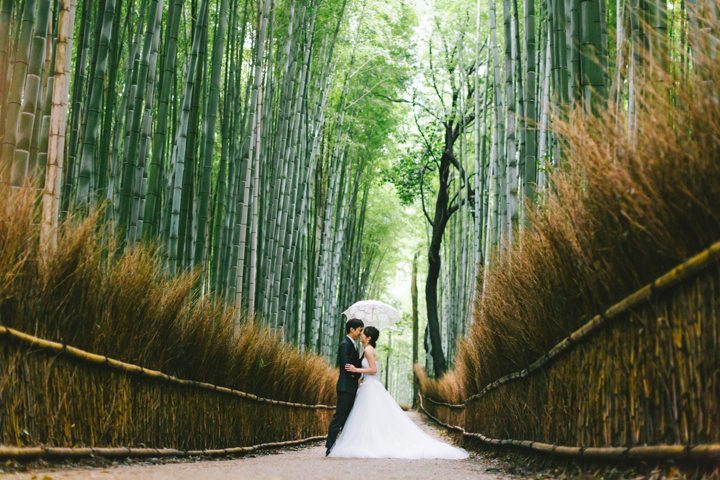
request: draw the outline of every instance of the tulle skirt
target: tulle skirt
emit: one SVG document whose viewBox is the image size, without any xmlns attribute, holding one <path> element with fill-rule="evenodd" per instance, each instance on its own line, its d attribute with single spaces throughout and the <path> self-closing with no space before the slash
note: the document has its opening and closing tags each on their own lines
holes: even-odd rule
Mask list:
<svg viewBox="0 0 720 480">
<path fill-rule="evenodd" d="M 359 387 L 353 408 L 343 429 L 330 453 L 329 457 L 392 458 L 419 459 L 463 459 L 468 457 L 468 453 L 463 449 L 452 446 L 435 439 L 428 435 L 405 414 L 398 404 L 375 377 L 368 376 Z"/>
</svg>

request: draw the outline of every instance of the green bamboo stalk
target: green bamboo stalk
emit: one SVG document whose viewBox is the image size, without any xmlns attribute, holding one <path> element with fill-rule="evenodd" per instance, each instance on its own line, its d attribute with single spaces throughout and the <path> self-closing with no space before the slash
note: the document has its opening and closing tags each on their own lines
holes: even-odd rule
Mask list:
<svg viewBox="0 0 720 480">
<path fill-rule="evenodd" d="M 284 64 L 282 72 L 282 89 L 280 98 L 278 126 L 275 143 L 273 163 L 278 169 L 273 187 L 274 195 L 268 195 L 274 200 L 267 237 L 270 237 L 268 270 L 264 299 L 264 310 L 270 319 L 274 319 L 276 328 L 285 331 L 281 326 L 285 321 L 278 316 L 280 283 L 284 241 L 284 231 L 287 221 L 287 201 L 289 186 L 288 175 L 292 176 L 296 173 L 291 169 L 291 161 L 287 156 L 292 130 L 291 113 L 294 107 L 292 95 L 297 74 L 295 67 L 295 58 L 296 54 L 294 50 L 296 35 L 294 31 L 296 19 L 295 1 L 291 0 L 288 24 L 288 28 L 284 51 Z"/>
<path fill-rule="evenodd" d="M 602 24 L 600 14 L 600 4 L 602 0 L 581 0 L 580 5 L 582 28 L 582 32 L 580 48 L 581 62 L 581 82 L 584 108 L 588 112 L 597 112 L 599 101 L 605 97 L 605 75 L 603 69 L 605 62 L 601 60 L 603 51 L 602 43 Z"/>
<path fill-rule="evenodd" d="M 203 135 L 205 142 L 201 150 L 201 156 L 203 160 L 199 194 L 200 198 L 198 213 L 198 232 L 193 264 L 201 264 L 205 259 L 205 243 L 208 224 L 208 212 L 210 201 L 210 189 L 212 178 L 212 164 L 215 140 L 215 130 L 220 98 L 220 82 L 225 36 L 228 20 L 227 16 L 228 0 L 221 0 L 213 44 L 212 67 L 210 82 L 210 93 L 207 103 L 205 115 L 206 116 Z"/>
<path fill-rule="evenodd" d="M 478 228 L 481 229 L 480 242 L 478 246 L 480 258 L 475 267 L 482 265 L 487 267 L 488 257 L 487 252 L 489 241 L 489 213 L 491 180 L 490 173 L 489 157 L 487 154 L 487 148 L 488 124 L 487 118 L 488 114 L 488 100 L 490 93 L 491 76 L 489 67 L 490 65 L 490 50 L 488 49 L 485 63 L 486 69 L 486 73 L 484 81 L 485 84 L 482 103 L 483 106 L 481 138 L 479 159 L 480 163 L 480 167 L 479 171 L 481 176 L 481 189 L 476 191 L 476 202 L 481 206 L 480 214 L 475 217 L 478 224 Z M 485 42 L 488 46 L 489 38 Z M 484 271 L 488 271 L 486 267 Z"/>
<path fill-rule="evenodd" d="M 296 343 L 304 349 L 308 343 L 309 331 L 299 310 L 311 279 L 301 283 L 297 288 L 292 289 L 292 280 L 306 270 L 308 263 L 300 261 L 309 257 L 304 217 L 306 213 L 306 203 L 311 182 L 314 177 L 314 166 L 307 152 L 307 144 L 302 140 L 307 129 L 307 92 L 309 87 L 311 42 L 307 40 L 311 38 L 314 32 L 317 12 L 313 11 L 304 30 L 305 41 L 303 53 L 303 66 L 297 93 L 294 131 L 295 135 L 291 143 L 293 150 L 289 156 L 297 165 L 297 173 L 292 191 L 292 201 L 288 204 L 296 206 L 289 213 L 289 223 L 285 237 L 285 254 L 284 264 L 289 264 L 286 268 L 286 274 L 281 282 L 280 295 L 285 297 L 280 310 L 282 318 L 294 314 L 296 321 Z"/>
<path fill-rule="evenodd" d="M 260 141 L 262 112 L 261 105 L 261 89 L 263 78 L 263 70 L 268 22 L 269 0 L 259 0 L 258 21 L 258 29 L 253 77 L 253 88 L 250 119 L 251 133 L 249 144 L 247 168 L 245 174 L 245 182 L 242 206 L 239 245 L 235 305 L 239 314 L 243 307 L 243 294 L 245 275 L 245 262 L 248 231 L 253 227 L 247 223 L 251 205 L 250 198 L 251 185 L 255 188 L 256 193 L 259 188 L 259 166 L 257 162 L 259 156 L 257 152 Z M 250 236 L 252 240 L 253 235 L 251 230 Z M 253 202 L 254 207 L 257 202 Z"/>
<path fill-rule="evenodd" d="M 137 66 L 141 41 L 142 23 L 143 15 L 136 17 L 134 8 L 132 4 L 126 11 L 123 33 L 119 40 L 120 46 L 124 44 L 126 37 L 132 36 L 134 21 L 139 20 L 133 40 L 129 42 L 130 46 L 127 58 L 127 66 L 124 78 L 124 86 L 115 117 L 115 126 L 111 143 L 109 136 L 104 138 L 103 153 L 107 151 L 112 163 L 108 170 L 109 174 L 106 197 L 107 201 L 106 219 L 118 226 L 121 186 L 123 165 L 123 159 L 127 158 L 123 152 L 127 145 L 128 129 L 132 117 L 134 92 L 136 88 Z M 111 71 L 110 78 L 114 77 L 115 73 L 119 68 L 120 62 L 121 49 L 116 47 L 114 63 L 117 67 Z M 144 12 L 147 7 L 147 0 L 141 0 L 139 12 Z M 108 123 L 105 128 L 109 129 L 110 125 Z"/>
<path fill-rule="evenodd" d="M 168 266 L 171 273 L 176 273 L 181 257 L 181 252 L 178 248 L 179 244 L 180 228 L 180 211 L 182 198 L 186 192 L 183 192 L 184 186 L 183 181 L 185 174 L 185 170 L 187 133 L 192 99 L 196 78 L 202 33 L 201 28 L 197 28 L 194 33 L 189 66 L 184 89 L 182 111 L 176 137 L 172 161 L 174 171 L 172 181 L 169 221 L 168 248 Z M 209 6 L 207 0 L 203 0 L 200 6 L 198 21 L 202 22 L 206 18 Z"/>
<path fill-rule="evenodd" d="M 239 230 L 231 227 L 240 224 L 240 210 L 238 202 L 242 190 L 241 175 L 245 170 L 243 166 L 243 153 L 245 146 L 245 134 L 250 93 L 251 82 L 246 81 L 243 95 L 242 74 L 244 46 L 250 0 L 246 0 L 243 7 L 240 35 L 237 39 L 237 47 L 236 62 L 238 66 L 237 74 L 234 80 L 234 88 L 237 93 L 238 104 L 242 98 L 243 108 L 234 108 L 232 136 L 232 150 L 228 153 L 230 162 L 229 177 L 230 185 L 228 189 L 229 212 L 223 224 L 222 238 L 225 245 L 223 256 L 225 261 L 221 263 L 219 274 L 220 289 L 225 292 L 225 299 L 235 300 L 235 283 L 237 279 L 238 248 Z"/>
<path fill-rule="evenodd" d="M 229 301 L 237 301 L 238 288 L 242 288 L 242 284 L 237 284 L 242 275 L 239 270 L 241 250 L 240 245 L 246 232 L 244 228 L 247 222 L 247 216 L 244 224 L 242 218 L 245 202 L 249 200 L 249 191 L 246 199 L 245 192 L 248 179 L 252 173 L 248 171 L 248 163 L 250 163 L 248 156 L 250 133 L 252 127 L 251 122 L 253 109 L 251 91 L 254 81 L 247 80 L 245 87 L 243 106 L 246 105 L 239 123 L 240 140 L 236 153 L 236 169 L 234 201 L 231 205 L 234 211 L 231 219 L 233 228 L 227 227 L 228 233 L 230 256 L 230 267 L 227 272 L 228 293 L 227 297 Z"/>
<path fill-rule="evenodd" d="M 138 11 L 127 12 L 126 21 L 126 35 L 132 38 L 125 75 L 125 87 L 118 112 L 117 125 L 113 148 L 116 157 L 113 164 L 111 187 L 114 196 L 113 200 L 114 212 L 113 220 L 117 228 L 123 233 L 124 238 L 127 234 L 127 223 L 123 224 L 121 220 L 121 203 L 123 203 L 123 197 L 132 198 L 132 182 L 125 182 L 126 171 L 134 172 L 136 157 L 128 155 L 129 142 L 136 104 L 135 99 L 137 95 L 138 83 L 143 42 L 143 34 L 149 27 L 144 24 L 147 17 L 148 0 L 142 0 Z M 128 208 L 131 200 L 127 200 Z"/>
<path fill-rule="evenodd" d="M 133 101 L 132 117 L 127 128 L 129 135 L 124 153 L 122 179 L 120 185 L 120 195 L 119 228 L 127 235 L 130 225 L 134 186 L 134 175 L 136 167 L 139 163 L 138 154 L 138 145 L 140 138 L 141 120 L 147 92 L 148 77 L 156 73 L 149 71 L 153 38 L 158 24 L 157 20 L 158 8 L 162 6 L 162 0 L 150 0 L 148 7 L 142 51 L 138 60 L 135 87 L 135 95 Z"/>
<path fill-rule="evenodd" d="M 266 85 L 264 77 L 265 71 L 264 59 L 260 59 L 260 89 L 256 114 L 257 122 L 255 135 L 256 145 L 254 151 L 255 161 L 252 209 L 250 248 L 248 302 L 248 311 L 252 313 L 256 312 L 256 298 L 258 277 L 258 241 L 260 234 L 260 202 L 263 198 L 259 195 L 262 188 L 260 177 L 262 165 L 262 158 L 266 153 L 263 148 L 262 142 L 265 134 L 264 125 L 268 123 L 267 116 L 271 111 L 270 107 L 263 108 L 264 103 L 272 98 L 271 79 L 268 79 L 267 98 L 265 93 Z M 274 0 L 264 0 L 264 8 L 262 12 L 263 17 L 262 22 L 269 28 L 267 52 L 272 52 L 273 28 L 274 23 L 271 19 L 270 12 L 274 10 Z"/>
<path fill-rule="evenodd" d="M 473 260 L 475 269 L 481 264 L 482 259 L 481 240 L 481 235 L 483 220 L 481 215 L 482 211 L 482 201 L 481 184 L 484 180 L 484 175 L 481 171 L 481 159 L 482 153 L 481 149 L 480 130 L 481 125 L 480 118 L 480 74 L 481 60 L 480 56 L 481 46 L 481 15 L 480 0 L 476 0 L 476 34 L 474 58 L 475 65 L 473 106 L 475 121 L 473 127 L 473 152 L 474 182 L 473 189 L 475 197 L 472 205 L 473 209 L 474 223 L 473 236 L 474 256 Z M 416 316 L 416 297 L 417 255 L 416 253 L 413 264 L 413 315 Z M 417 328 L 416 319 L 413 325 L 414 345 L 415 350 L 417 342 Z M 487 83 L 483 97 L 483 114 L 487 109 L 486 103 L 487 93 Z M 417 352 L 415 351 L 413 364 L 417 363 Z M 414 381 L 413 388 L 417 388 Z"/>
<path fill-rule="evenodd" d="M 35 14 L 36 0 L 25 0 L 22 12 L 22 19 L 14 54 L 14 58 L 4 114 L 4 135 L 0 144 L 0 165 L 3 183 L 17 185 L 22 182 L 23 172 L 19 172 L 14 160 L 17 143 L 17 137 L 18 125 L 20 118 L 23 89 L 28 68 L 32 45 L 32 35 L 36 19 Z"/>
<path fill-rule="evenodd" d="M 163 168 L 166 138 L 169 137 L 168 126 L 170 119 L 169 111 L 173 77 L 174 77 L 177 58 L 178 38 L 179 27 L 182 14 L 183 0 L 174 0 L 169 5 L 164 46 L 163 66 L 159 81 L 159 95 L 156 130 L 153 138 L 148 177 L 148 182 L 143 219 L 143 235 L 146 240 L 154 238 L 159 234 L 160 200 L 160 181 Z"/>
<path fill-rule="evenodd" d="M 507 167 L 506 179 L 507 183 L 507 211 L 505 233 L 508 247 L 513 241 L 513 227 L 517 225 L 518 213 L 518 174 L 516 135 L 516 102 L 514 82 L 515 71 L 513 54 L 514 36 L 512 32 L 512 8 L 509 0 L 503 0 L 505 61 L 504 65 L 505 81 L 504 99 L 505 103 L 505 149 L 503 153 Z"/>
<path fill-rule="evenodd" d="M 28 176 L 35 173 L 30 164 L 30 151 L 33 139 L 36 118 L 40 112 L 41 103 L 43 68 L 45 61 L 50 8 L 50 0 L 40 0 L 38 4 L 38 12 L 35 20 L 29 60 L 23 93 L 23 107 L 17 127 L 17 146 L 14 157 L 13 176 L 13 185 L 20 186 Z"/>
<path fill-rule="evenodd" d="M 9 85 L 7 81 L 8 68 L 10 64 L 11 52 L 11 31 L 14 0 L 3 0 L 0 6 L 0 58 L 5 59 L 5 61 L 0 62 L 0 118 L 5 118 L 5 104 Z M 0 138 L 4 137 L 4 123 L 0 121 Z"/>
<path fill-rule="evenodd" d="M 117 78 L 120 68 L 120 57 L 122 52 L 124 32 L 121 33 L 121 10 L 115 16 L 113 30 L 114 34 L 108 53 L 110 62 L 107 92 L 103 109 L 103 118 L 101 126 L 98 167 L 97 184 L 97 199 L 112 200 L 112 195 L 109 195 L 109 171 L 118 163 L 111 148 L 113 137 L 113 127 L 119 131 L 121 127 L 113 122 L 115 118 Z M 110 200 L 106 205 L 107 217 L 114 218 L 114 203 Z"/>
<path fill-rule="evenodd" d="M 44 64 L 42 68 L 40 97 L 35 116 L 31 141 L 28 171 L 32 177 L 37 179 L 38 185 L 43 185 L 47 154 L 47 143 L 49 131 L 49 121 L 51 108 L 54 65 L 54 48 L 57 34 L 53 17 L 53 12 L 57 10 L 51 3 L 48 7 L 48 19 L 45 40 Z"/>
<path fill-rule="evenodd" d="M 181 216 L 180 231 L 184 232 L 180 237 L 181 242 L 178 249 L 182 252 L 182 265 L 187 268 L 191 266 L 194 247 L 197 240 L 197 232 L 196 211 L 199 201 L 198 195 L 199 191 L 198 185 L 200 165 L 199 152 L 202 115 L 203 99 L 207 98 L 207 90 L 206 73 L 208 66 L 209 12 L 202 21 L 196 23 L 196 28 L 200 28 L 202 33 L 200 48 L 200 61 L 196 76 L 195 86 L 192 99 L 188 127 L 186 150 L 186 175 L 184 181 L 184 197 L 181 206 Z"/>
<path fill-rule="evenodd" d="M 565 5 L 564 0 L 550 0 L 552 5 L 549 10 L 552 33 L 551 40 L 552 56 L 553 90 L 557 98 L 556 103 L 561 104 L 566 104 L 570 102 L 569 89 L 569 77 L 566 40 L 566 28 Z"/>
<path fill-rule="evenodd" d="M 536 200 L 537 168 L 537 108 L 535 95 L 537 87 L 537 79 L 535 59 L 536 53 L 535 0 L 525 0 L 524 4 L 525 16 L 525 49 L 526 53 L 525 70 L 525 89 L 524 136 L 525 140 L 524 171 L 524 195 L 527 201 L 533 204 Z"/>
<path fill-rule="evenodd" d="M 43 186 L 45 181 L 44 177 L 47 164 L 47 158 L 49 143 L 49 137 L 50 123 L 52 104 L 52 98 L 54 87 L 54 82 L 55 62 L 56 58 L 54 49 L 51 48 L 47 55 L 51 57 L 47 73 L 46 86 L 43 93 L 43 100 L 41 108 L 42 113 L 39 125 L 38 134 L 34 135 L 33 146 L 34 152 L 31 152 L 31 162 L 33 153 L 36 155 L 34 163 L 34 168 L 38 176 L 39 183 Z M 48 42 L 52 48 L 56 44 L 56 40 L 57 32 L 56 31 L 48 38 Z"/>
<path fill-rule="evenodd" d="M 550 162 L 550 150 L 549 146 L 551 134 L 549 130 L 550 104 L 550 80 L 552 67 L 551 48 L 551 36 L 549 33 L 546 40 L 545 58 L 544 56 L 543 67 L 541 70 L 543 81 L 542 81 L 540 117 L 539 130 L 538 157 L 541 167 L 538 176 L 538 184 L 537 191 L 542 192 L 546 184 L 546 172 Z"/>
<path fill-rule="evenodd" d="M 84 43 L 82 51 L 83 58 L 87 59 L 85 76 L 87 81 L 83 85 L 81 93 L 84 101 L 79 102 L 81 113 L 79 117 L 78 130 L 71 145 L 73 156 L 73 188 L 71 201 L 76 210 L 78 206 L 82 205 L 79 210 L 87 209 L 87 204 L 83 205 L 78 203 L 78 188 L 81 181 L 82 169 L 81 157 L 88 120 L 90 103 L 86 100 L 91 98 L 94 84 L 93 79 L 98 66 L 101 36 L 101 30 L 103 23 L 101 19 L 106 6 L 106 0 L 99 0 L 91 6 L 92 17 L 88 17 L 88 32 L 93 31 Z M 96 175 L 95 165 L 90 163 L 91 170 L 89 178 L 90 190 L 94 190 L 94 183 Z"/>
<path fill-rule="evenodd" d="M 78 179 L 77 202 L 82 205 L 88 205 L 94 203 L 95 199 L 91 187 L 91 177 L 94 171 L 94 165 L 98 158 L 98 135 L 102 112 L 103 85 L 109 61 L 109 47 L 112 40 L 115 11 L 115 0 L 106 0 L 105 7 L 102 16 L 98 45 L 97 64 L 91 82 L 91 93 L 87 105 L 88 112 L 83 139 Z"/>
<path fill-rule="evenodd" d="M 505 143 L 506 137 L 505 132 L 506 122 L 502 119 L 505 112 L 501 83 L 500 64 L 499 60 L 496 12 L 495 2 L 491 1 L 489 10 L 491 37 L 491 44 L 493 75 L 493 89 L 495 124 L 492 149 L 495 154 L 491 156 L 495 165 L 495 176 L 496 186 L 495 191 L 493 241 L 494 246 L 499 245 L 500 239 L 506 227 L 504 212 L 507 206 L 507 186 L 505 180 L 506 162 L 505 151 Z"/>
<path fill-rule="evenodd" d="M 579 6 L 580 0 L 565 0 L 565 34 L 567 53 L 568 75 L 569 73 L 568 86 L 568 96 L 572 104 L 581 99 L 581 73 L 579 48 L 580 44 L 580 15 Z"/>
<path fill-rule="evenodd" d="M 201 39 L 199 56 L 200 60 L 195 76 L 195 86 L 191 98 L 187 134 L 185 158 L 185 169 L 183 179 L 183 194 L 180 206 L 180 213 L 178 255 L 180 264 L 184 269 L 191 265 L 191 256 L 193 243 L 194 211 L 196 204 L 197 188 L 197 146 L 198 128 L 200 120 L 200 100 L 203 96 L 201 92 L 203 79 L 204 61 L 207 52 L 205 39 L 206 31 L 202 22 L 196 22 L 195 27 L 201 30 Z"/>
<path fill-rule="evenodd" d="M 152 108 L 154 103 L 155 83 L 161 31 L 162 27 L 162 2 L 159 2 L 157 7 L 156 22 L 152 39 L 148 70 L 149 70 L 144 103 L 144 112 L 140 129 L 140 136 L 133 189 L 133 200 L 131 210 L 129 233 L 129 240 L 133 244 L 140 240 L 142 229 L 142 214 L 147 188 L 146 163 L 150 140 L 152 121 Z"/>
<path fill-rule="evenodd" d="M 228 224 L 232 214 L 231 204 L 234 185 L 234 162 L 228 162 L 232 149 L 231 133 L 235 128 L 237 116 L 234 112 L 241 110 L 237 103 L 239 99 L 237 84 L 235 78 L 242 65 L 236 62 L 236 51 L 238 47 L 237 34 L 238 3 L 234 3 L 230 11 L 228 38 L 228 45 L 226 49 L 226 64 L 223 91 L 224 91 L 221 130 L 221 150 L 219 170 L 216 185 L 216 192 L 211 223 L 212 228 L 209 276 L 210 289 L 220 295 L 224 295 L 223 269 L 220 265 L 225 265 L 229 260 L 226 248 L 227 239 L 223 231 L 223 227 Z"/>
<path fill-rule="evenodd" d="M 76 164 L 77 151 L 80 137 L 80 126 L 83 115 L 82 93 L 85 87 L 87 56 L 89 40 L 91 35 L 88 33 L 92 22 L 92 6 L 90 0 L 83 0 L 81 9 L 80 32 L 77 44 L 77 52 L 75 60 L 75 69 L 72 78 L 72 100 L 69 122 L 70 126 L 69 137 L 67 143 L 68 147 L 64 183 L 62 197 L 61 215 L 65 216 L 70 206 L 70 202 L 77 181 Z"/>
</svg>

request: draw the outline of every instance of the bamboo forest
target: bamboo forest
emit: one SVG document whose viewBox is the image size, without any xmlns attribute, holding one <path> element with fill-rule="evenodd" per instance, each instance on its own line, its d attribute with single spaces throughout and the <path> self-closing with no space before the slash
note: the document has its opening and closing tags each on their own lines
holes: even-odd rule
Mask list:
<svg viewBox="0 0 720 480">
<path fill-rule="evenodd" d="M 720 478 L 720 27 L 720 3 L 711 0 L 0 0 L 0 366 L 0 477 L 31 478 L 178 478 L 338 478 L 362 472 L 344 457 L 370 457 L 378 478 Z M 407 449 L 426 440 L 436 446 L 417 454 Z M 440 443 L 451 444 L 457 457 L 442 455 Z M 401 463 L 392 458 L 438 458 Z M 247 455 L 270 448 L 273 455 Z M 405 421 L 422 427 L 404 431 Z"/>
</svg>

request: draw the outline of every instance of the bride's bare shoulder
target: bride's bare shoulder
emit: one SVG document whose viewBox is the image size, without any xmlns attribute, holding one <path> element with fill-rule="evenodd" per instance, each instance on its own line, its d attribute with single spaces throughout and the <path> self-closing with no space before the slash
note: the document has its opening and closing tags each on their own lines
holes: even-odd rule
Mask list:
<svg viewBox="0 0 720 480">
<path fill-rule="evenodd" d="M 364 350 L 364 351 L 367 355 L 369 353 L 374 354 L 375 350 L 373 346 L 369 345 L 367 345 Z"/>
</svg>

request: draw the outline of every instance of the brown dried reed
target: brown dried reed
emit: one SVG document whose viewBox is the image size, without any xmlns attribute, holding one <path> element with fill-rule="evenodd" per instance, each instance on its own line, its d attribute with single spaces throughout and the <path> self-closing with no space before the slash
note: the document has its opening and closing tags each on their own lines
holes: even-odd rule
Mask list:
<svg viewBox="0 0 720 480">
<path fill-rule="evenodd" d="M 198 273 L 189 272 L 170 279 L 164 272 L 158 252 L 145 246 L 131 248 L 120 254 L 114 246 L 111 233 L 98 221 L 99 213 L 82 220 L 71 219 L 62 224 L 57 252 L 43 261 L 40 254 L 37 202 L 33 188 L 0 191 L 0 323 L 31 334 L 184 378 L 234 388 L 264 397 L 309 404 L 334 404 L 336 373 L 320 356 L 302 354 L 294 347 L 284 343 L 272 332 L 247 322 L 236 328 L 233 323 L 234 311 L 210 296 L 197 293 Z M 0 376 L 0 397 L 9 398 L 8 385 L 20 385 L 11 377 L 18 372 L 6 368 Z M 257 418 L 242 418 L 242 422 L 275 422 L 269 411 Z M 186 407 L 180 409 L 190 415 L 205 416 L 213 413 Z M 43 376 L 42 361 L 26 368 Z M 47 394 L 40 387 L 48 381 L 31 383 L 41 389 L 29 393 L 40 396 Z M 60 438 L 35 435 L 36 440 L 53 443 Z M 86 390 L 80 387 L 68 389 L 68 395 L 77 395 Z M 56 426 L 48 424 L 39 429 L 50 434 Z M 305 420 L 299 415 L 297 429 L 302 431 Z M 113 382 L 118 373 L 101 374 Z M 280 421 L 292 422 L 288 411 Z M 229 447 L 238 445 L 220 445 L 213 442 L 214 447 Z M 65 378 L 68 384 L 80 380 Z M 18 420 L 10 418 L 5 426 Z M 68 402 L 81 401 L 69 397 Z M 274 440 L 264 435 L 262 440 Z"/>
</svg>

